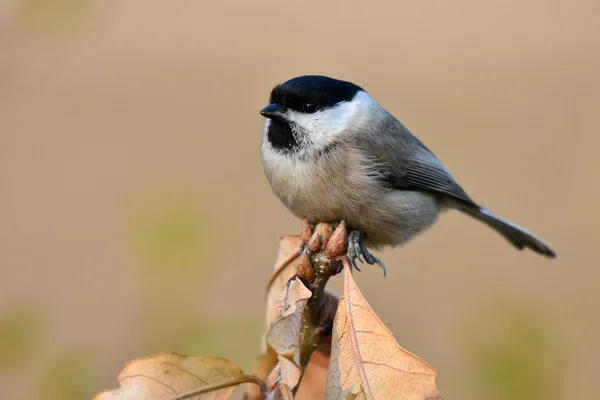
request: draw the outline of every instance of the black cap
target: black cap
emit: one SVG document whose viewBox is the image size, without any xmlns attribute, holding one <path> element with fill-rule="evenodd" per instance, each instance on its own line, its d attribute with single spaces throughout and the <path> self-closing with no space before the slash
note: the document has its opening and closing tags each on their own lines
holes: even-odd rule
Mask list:
<svg viewBox="0 0 600 400">
<path fill-rule="evenodd" d="M 340 102 L 352 100 L 356 93 L 363 90 L 363 89 L 353 83 L 317 75 L 306 75 L 291 79 L 275 87 L 271 92 L 270 101 L 271 104 L 279 104 L 285 109 L 289 108 L 298 111 L 303 111 L 303 105 L 310 102 L 316 103 L 319 109 L 331 107 Z"/>
</svg>

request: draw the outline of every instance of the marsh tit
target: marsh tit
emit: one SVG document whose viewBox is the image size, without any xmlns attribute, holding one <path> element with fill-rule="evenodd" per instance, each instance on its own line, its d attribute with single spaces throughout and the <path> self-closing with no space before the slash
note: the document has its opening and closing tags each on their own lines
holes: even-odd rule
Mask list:
<svg viewBox="0 0 600 400">
<path fill-rule="evenodd" d="M 266 119 L 261 144 L 261 153 L 264 171 L 274 192 L 288 209 L 297 217 L 307 219 L 312 223 L 344 220 L 350 229 L 348 252 L 353 261 L 357 258 L 371 264 L 383 264 L 366 249 L 402 245 L 432 226 L 443 210 L 456 209 L 486 224 L 498 232 L 518 249 L 529 248 L 542 255 L 553 258 L 556 254 L 547 244 L 524 229 L 494 214 L 472 200 L 435 155 L 399 121 L 381 106 L 362 88 L 352 83 L 323 76 L 300 76 L 273 87 L 270 96 L 270 104 L 259 112 Z"/>
</svg>

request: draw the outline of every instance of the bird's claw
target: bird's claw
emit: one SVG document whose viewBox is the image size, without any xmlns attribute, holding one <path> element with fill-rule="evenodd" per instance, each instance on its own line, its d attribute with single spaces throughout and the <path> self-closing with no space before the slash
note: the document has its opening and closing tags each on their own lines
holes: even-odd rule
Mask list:
<svg viewBox="0 0 600 400">
<path fill-rule="evenodd" d="M 355 263 L 356 258 L 358 258 L 362 261 L 362 259 L 360 259 L 360 247 L 357 245 L 359 232 L 354 230 L 351 230 L 348 236 L 348 254 L 355 265 Z"/>
<path fill-rule="evenodd" d="M 365 235 L 364 233 L 355 230 L 351 230 L 348 236 L 348 255 L 350 258 L 354 267 L 359 271 L 360 271 L 356 263 L 356 259 L 364 263 L 365 262 L 370 265 L 378 264 L 383 271 L 384 277 L 386 276 L 386 269 L 383 263 L 376 257 L 371 254 L 368 250 L 363 242 Z"/>
<path fill-rule="evenodd" d="M 383 263 L 369 252 L 363 241 L 366 235 L 358 230 L 350 229 L 347 231 L 347 253 L 352 265 L 356 270 L 361 271 L 358 267 L 356 260 L 358 260 L 362 263 L 366 263 L 370 265 L 378 264 L 383 271 L 384 277 L 386 276 L 386 269 Z M 302 255 L 305 251 L 310 254 L 311 239 L 313 234 L 313 228 L 305 219 L 303 228 L 302 237 L 303 242 L 299 245 L 299 254 Z M 329 228 L 330 232 L 334 232 L 339 225 L 335 222 L 330 224 Z M 346 239 L 342 239 L 345 243 Z M 318 246 L 321 246 L 320 241 Z"/>
<path fill-rule="evenodd" d="M 357 271 L 361 272 L 361 269 L 357 266 L 356 259 L 351 257 L 350 259 L 353 266 Z"/>
</svg>

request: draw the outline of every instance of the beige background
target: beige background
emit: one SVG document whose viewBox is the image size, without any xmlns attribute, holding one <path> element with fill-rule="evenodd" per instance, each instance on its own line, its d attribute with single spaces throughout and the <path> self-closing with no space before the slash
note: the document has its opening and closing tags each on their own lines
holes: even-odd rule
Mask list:
<svg viewBox="0 0 600 400">
<path fill-rule="evenodd" d="M 300 225 L 274 197 L 263 175 L 258 151 L 263 120 L 258 113 L 274 84 L 301 74 L 319 73 L 357 82 L 400 119 L 434 151 L 475 199 L 546 239 L 558 252 L 558 260 L 546 260 L 530 252 L 516 252 L 492 230 L 455 212 L 444 215 L 436 227 L 403 248 L 379 254 L 389 269 L 385 280 L 377 268 L 364 268 L 356 279 L 366 298 L 404 347 L 422 357 L 439 371 L 438 387 L 447 399 L 568 399 L 596 397 L 599 353 L 600 283 L 598 239 L 600 92 L 600 4 L 596 1 L 421 1 L 339 2 L 229 1 L 225 2 L 134 0 L 77 1 L 4 0 L 0 9 L 0 355 L 0 397 L 4 399 L 87 399 L 97 390 L 114 386 L 119 367 L 132 358 L 167 350 L 230 357 L 250 372 L 261 335 L 263 292 L 280 235 L 298 233 Z M 340 289 L 340 278 L 330 288 Z"/>
</svg>

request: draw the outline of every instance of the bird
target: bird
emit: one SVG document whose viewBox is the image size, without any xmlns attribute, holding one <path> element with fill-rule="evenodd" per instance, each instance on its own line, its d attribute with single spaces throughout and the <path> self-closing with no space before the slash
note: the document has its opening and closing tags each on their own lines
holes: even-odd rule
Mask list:
<svg viewBox="0 0 600 400">
<path fill-rule="evenodd" d="M 365 90 L 354 83 L 320 75 L 303 75 L 288 80 L 273 87 L 270 93 L 269 104 L 259 112 L 265 119 L 260 148 L 264 173 L 274 193 L 292 214 L 311 223 L 345 221 L 348 228 L 348 255 L 356 268 L 356 259 L 371 265 L 379 264 L 385 273 L 385 265 L 368 250 L 401 246 L 433 226 L 445 210 L 457 210 L 491 227 L 518 249 L 528 248 L 543 256 L 553 258 L 557 255 L 546 243 L 523 228 L 493 213 L 473 200 L 466 192 L 434 153 Z"/>
</svg>

